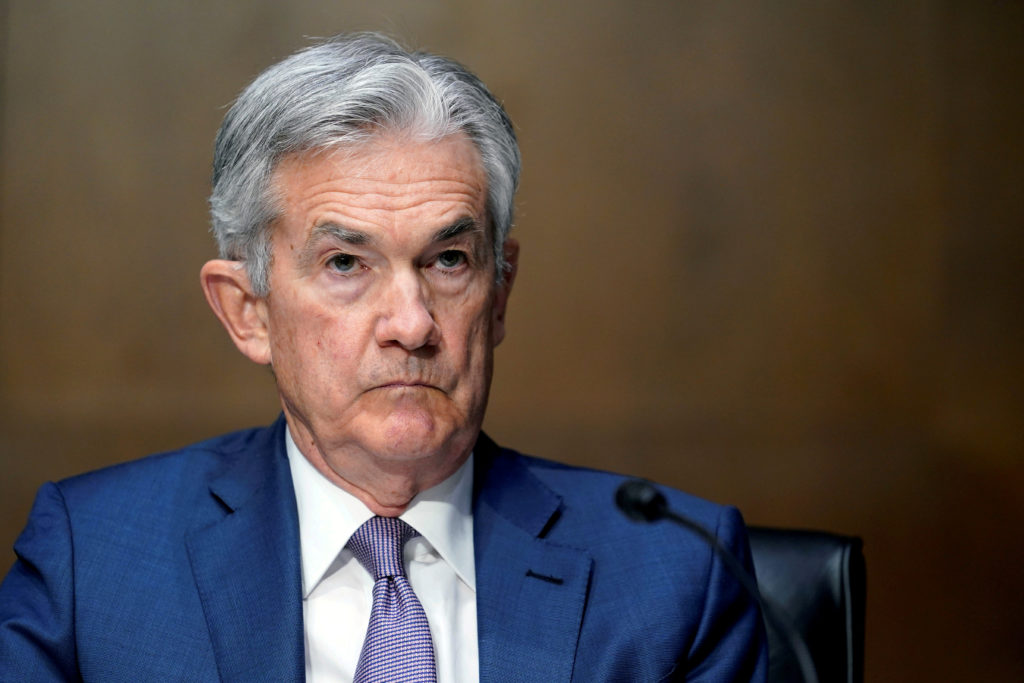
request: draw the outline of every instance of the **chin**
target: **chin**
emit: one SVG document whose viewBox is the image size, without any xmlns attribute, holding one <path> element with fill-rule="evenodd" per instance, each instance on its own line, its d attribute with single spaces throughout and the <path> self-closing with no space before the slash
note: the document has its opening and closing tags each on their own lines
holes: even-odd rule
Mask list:
<svg viewBox="0 0 1024 683">
<path fill-rule="evenodd" d="M 443 455 L 446 446 L 450 446 L 453 430 L 450 425 L 439 424 L 436 417 L 425 411 L 397 411 L 388 417 L 378 434 L 383 437 L 379 444 L 378 455 L 393 460 L 415 460 Z"/>
</svg>

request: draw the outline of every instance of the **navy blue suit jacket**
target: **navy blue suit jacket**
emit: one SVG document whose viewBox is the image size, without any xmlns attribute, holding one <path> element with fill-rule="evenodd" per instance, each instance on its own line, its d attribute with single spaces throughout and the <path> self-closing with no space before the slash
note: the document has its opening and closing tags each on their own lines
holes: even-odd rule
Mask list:
<svg viewBox="0 0 1024 683">
<path fill-rule="evenodd" d="M 186 448 L 43 486 L 16 548 L 18 559 L 0 588 L 0 681 L 301 681 L 305 676 L 298 525 L 293 488 L 284 447 L 283 419 L 270 427 L 236 433 Z M 481 681 L 762 681 L 767 668 L 760 615 L 701 540 L 666 524 L 642 525 L 627 521 L 613 506 L 619 476 L 555 464 L 499 448 L 482 435 L 475 449 L 474 515 L 480 669 Z M 748 563 L 744 528 L 738 512 L 673 491 L 670 504 L 710 528 Z"/>
</svg>

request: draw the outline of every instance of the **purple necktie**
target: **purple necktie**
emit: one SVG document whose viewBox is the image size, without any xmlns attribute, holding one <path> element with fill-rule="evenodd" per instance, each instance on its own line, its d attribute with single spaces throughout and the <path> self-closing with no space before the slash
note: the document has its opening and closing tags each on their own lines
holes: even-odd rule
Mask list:
<svg viewBox="0 0 1024 683">
<path fill-rule="evenodd" d="M 403 550 L 405 542 L 419 534 L 414 529 L 398 518 L 375 516 L 367 521 L 352 535 L 347 545 L 357 559 L 374 576 L 373 599 L 368 629 L 352 683 L 434 683 L 436 679 L 433 645 L 425 613 L 405 575 L 403 567 Z"/>
</svg>

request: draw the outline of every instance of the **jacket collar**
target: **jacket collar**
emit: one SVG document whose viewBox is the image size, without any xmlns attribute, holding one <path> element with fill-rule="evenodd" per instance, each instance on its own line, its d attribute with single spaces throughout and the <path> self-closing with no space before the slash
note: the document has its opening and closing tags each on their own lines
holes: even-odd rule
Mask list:
<svg viewBox="0 0 1024 683">
<path fill-rule="evenodd" d="M 268 428 L 255 431 L 225 453 L 225 468 L 210 483 L 210 493 L 220 502 L 223 514 L 213 520 L 203 520 L 186 538 L 189 557 L 211 638 L 221 680 L 303 680 L 305 670 L 298 521 L 294 492 L 284 444 L 284 417 Z M 477 580 L 477 615 L 481 682 L 510 679 L 568 681 L 571 677 L 593 561 L 585 550 L 551 542 L 546 537 L 564 512 L 562 499 L 530 471 L 521 455 L 501 449 L 482 432 L 474 450 L 474 550 Z"/>
<path fill-rule="evenodd" d="M 570 681 L 592 569 L 592 558 L 585 550 L 551 542 L 546 537 L 564 512 L 562 499 L 531 472 L 521 455 L 500 449 L 482 433 L 475 447 L 474 543 L 477 579 L 477 616 L 481 681 L 520 680 Z"/>
<path fill-rule="evenodd" d="M 303 680 L 305 667 L 297 512 L 290 473 L 284 449 L 284 421 L 282 417 L 271 427 L 256 431 L 226 452 L 224 470 L 210 482 L 210 493 L 221 503 L 223 514 L 212 521 L 206 519 L 186 537 L 189 557 L 210 634 L 221 680 Z"/>
</svg>

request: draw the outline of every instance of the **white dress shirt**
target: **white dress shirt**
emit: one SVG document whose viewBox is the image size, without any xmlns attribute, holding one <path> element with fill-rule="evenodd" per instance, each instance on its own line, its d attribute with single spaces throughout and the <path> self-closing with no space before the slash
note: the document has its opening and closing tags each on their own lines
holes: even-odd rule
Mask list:
<svg viewBox="0 0 1024 683">
<path fill-rule="evenodd" d="M 374 515 L 363 503 L 322 476 L 301 453 L 287 430 L 286 447 L 297 501 L 301 549 L 306 681 L 313 683 L 351 683 L 368 625 L 372 601 L 373 577 L 344 546 L 357 528 Z M 471 683 L 479 680 L 472 508 L 473 456 L 444 482 L 417 495 L 400 517 L 421 534 L 407 543 L 404 552 L 407 576 L 426 613 L 434 646 L 438 683 Z"/>
</svg>

